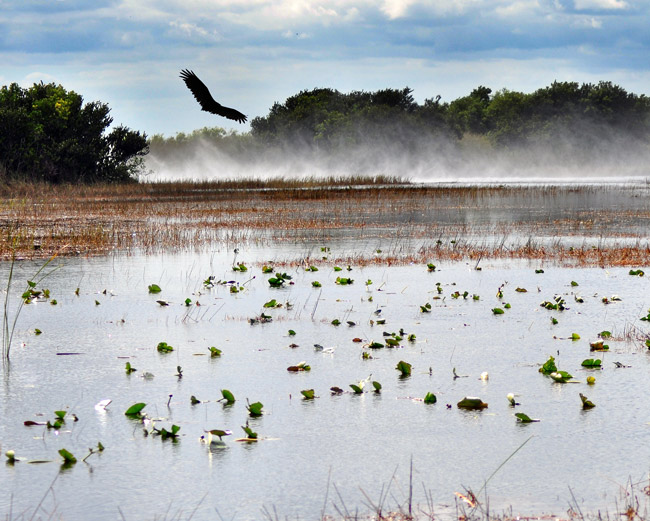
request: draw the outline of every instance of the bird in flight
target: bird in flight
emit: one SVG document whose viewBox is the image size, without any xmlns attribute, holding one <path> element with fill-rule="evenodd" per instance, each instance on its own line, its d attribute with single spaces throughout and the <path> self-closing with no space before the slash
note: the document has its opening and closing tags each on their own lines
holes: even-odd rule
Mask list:
<svg viewBox="0 0 650 521">
<path fill-rule="evenodd" d="M 196 76 L 194 72 L 186 69 L 181 71 L 180 76 L 201 106 L 202 110 L 231 119 L 240 123 L 246 123 L 247 116 L 232 108 L 223 106 L 214 100 L 205 84 Z"/>
</svg>

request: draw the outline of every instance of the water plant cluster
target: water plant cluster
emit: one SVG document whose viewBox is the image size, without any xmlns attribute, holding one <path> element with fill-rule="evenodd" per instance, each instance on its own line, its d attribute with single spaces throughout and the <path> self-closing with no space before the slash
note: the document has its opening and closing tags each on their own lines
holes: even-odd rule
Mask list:
<svg viewBox="0 0 650 521">
<path fill-rule="evenodd" d="M 190 272 L 181 288 L 168 277 L 140 277 L 122 301 L 119 295 L 126 287 L 109 290 L 59 280 L 45 293 L 41 283 L 29 285 L 28 294 L 11 293 L 7 300 L 21 306 L 21 319 L 38 320 L 38 329 L 18 330 L 26 347 L 10 357 L 12 366 L 23 364 L 34 354 L 28 344 L 47 346 L 56 341 L 48 316 L 59 310 L 85 306 L 106 317 L 120 309 L 112 303 L 131 301 L 150 318 L 133 324 L 134 330 L 148 331 L 135 346 L 116 349 L 111 340 L 91 355 L 128 390 L 94 405 L 98 415 L 111 429 L 128 431 L 127 441 L 115 437 L 81 441 L 73 434 L 96 424 L 98 420 L 64 399 L 42 417 L 11 415 L 32 435 L 39 432 L 49 449 L 45 457 L 28 443 L 1 440 L 3 453 L 17 472 L 28 472 L 24 463 L 60 460 L 66 472 L 79 472 L 79 461 L 106 463 L 137 446 L 166 458 L 169 445 L 210 457 L 250 450 L 263 452 L 311 436 L 316 440 L 325 435 L 309 426 L 320 415 L 367 414 L 370 422 L 384 407 L 395 418 L 405 416 L 427 428 L 448 423 L 456 429 L 465 422 L 487 427 L 495 417 L 509 420 L 499 424 L 504 437 L 516 440 L 509 453 L 521 443 L 518 429 L 527 428 L 526 436 L 543 435 L 546 424 L 559 428 L 575 415 L 603 423 L 618 387 L 609 384 L 645 365 L 650 354 L 647 302 L 641 297 L 646 281 L 639 268 L 572 272 L 548 266 L 542 269 L 530 264 L 511 272 L 487 263 L 451 263 L 435 258 L 409 266 L 388 266 L 382 270 L 340 262 L 333 248 L 323 246 L 305 262 L 293 264 L 246 258 L 245 252 L 228 253 L 234 260 Z M 57 350 L 55 358 L 73 360 L 73 350 Z M 418 448 L 417 437 L 404 432 L 403 443 Z M 129 327 L 130 317 L 113 327 Z M 290 418 L 293 428 L 282 424 L 283 417 Z M 620 287 L 614 295 L 610 279 Z"/>
</svg>

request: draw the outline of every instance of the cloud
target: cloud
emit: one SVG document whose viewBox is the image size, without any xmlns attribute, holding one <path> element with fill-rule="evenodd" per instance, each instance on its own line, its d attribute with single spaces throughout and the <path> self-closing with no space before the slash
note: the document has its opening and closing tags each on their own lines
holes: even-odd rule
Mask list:
<svg viewBox="0 0 650 521">
<path fill-rule="evenodd" d="M 623 0 L 575 0 L 575 8 L 578 10 L 590 10 L 594 9 L 613 10 L 619 10 L 628 8 L 627 2 Z"/>
<path fill-rule="evenodd" d="M 181 68 L 191 67 L 230 106 L 238 107 L 251 117 L 266 114 L 274 101 L 281 101 L 305 88 L 332 87 L 343 91 L 412 86 L 418 100 L 441 94 L 446 101 L 465 95 L 478 85 L 526 91 L 548 85 L 554 80 L 591 81 L 610 79 L 637 93 L 648 93 L 650 38 L 650 4 L 636 0 L 95 0 L 37 0 L 4 2 L 0 11 L 0 58 L 3 83 L 51 77 L 89 98 L 109 102 L 115 120 L 150 133 L 188 131 L 207 125 L 230 126 L 230 122 L 200 112 L 177 75 Z"/>
<path fill-rule="evenodd" d="M 170 33 L 197 43 L 203 43 L 218 42 L 224 38 L 214 29 L 206 29 L 193 23 L 176 21 L 169 21 Z"/>
</svg>

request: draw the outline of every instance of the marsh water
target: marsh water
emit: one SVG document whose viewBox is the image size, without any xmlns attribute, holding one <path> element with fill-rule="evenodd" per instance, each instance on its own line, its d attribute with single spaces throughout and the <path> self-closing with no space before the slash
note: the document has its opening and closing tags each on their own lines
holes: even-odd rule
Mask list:
<svg viewBox="0 0 650 521">
<path fill-rule="evenodd" d="M 344 264 L 335 272 L 333 258 L 380 257 L 397 245 L 389 239 L 355 241 L 353 232 L 339 239 L 274 244 L 217 245 L 202 252 L 55 259 L 49 267 L 59 267 L 36 286 L 50 290 L 50 298 L 36 300 L 22 308 L 0 388 L 0 441 L 2 453 L 13 449 L 19 461 L 0 465 L 0 511 L 10 519 L 308 519 L 407 508 L 411 483 L 413 509 L 454 516 L 458 492 L 473 491 L 494 512 L 511 508 L 515 514 L 565 513 L 570 506 L 586 512 L 625 510 L 623 491 L 648 486 L 650 419 L 648 321 L 650 268 L 645 277 L 629 275 L 630 268 L 561 268 L 542 258 L 522 261 L 484 260 L 476 271 L 476 262 L 438 262 L 434 272 L 422 264 L 356 266 Z M 16 262 L 7 313 L 12 321 L 26 285 L 43 262 Z M 177 441 L 145 434 L 142 422 L 123 413 L 138 401 L 158 428 L 180 425 Z M 572 383 L 557 383 L 538 371 L 550 356 L 574 377 Z M 462 410 L 455 405 L 465 396 L 478 396 L 490 406 L 480 411 Z M 293 277 L 280 288 L 270 287 L 264 264 Z M 609 352 L 590 352 L 590 345 L 604 329 L 612 333 Z M 69 411 L 61 429 L 24 425 L 24 421 L 53 422 L 57 410 Z M 231 429 L 223 444 L 207 444 L 200 438 L 210 429 Z M 371 349 L 367 346 L 403 330 L 399 347 Z M 368 379 L 382 383 L 380 394 L 367 382 L 363 394 L 354 394 L 349 385 Z M 539 305 L 560 295 L 568 308 L 558 312 Z M 249 417 L 246 402 L 263 402 L 263 416 Z M 61 447 L 78 457 L 75 466 L 61 466 Z M 403 379 L 395 367 L 401 359 L 412 364 L 412 375 Z M 602 370 L 587 370 L 580 365 L 587 358 L 602 359 Z M 246 423 L 260 436 L 257 442 L 241 441 Z M 237 398 L 231 406 L 218 401 L 226 388 Z M 305 360 L 312 370 L 292 373 L 286 369 Z M 540 422 L 518 424 L 516 414 L 521 411 Z M 586 395 L 597 407 L 584 411 L 579 393 Z M 313 272 L 299 260 L 320 257 Z M 164 355 L 155 348 L 162 341 L 175 348 Z M 99 441 L 106 448 L 81 461 Z M 434 405 L 421 401 L 429 391 L 438 397 Z M 302 399 L 304 389 L 315 389 L 316 399 Z M 513 392 L 519 405 L 511 408 L 506 394 Z M 208 355 L 211 345 L 223 351 L 219 358 Z M 105 399 L 113 400 L 105 410 L 94 406 Z M 244 273 L 232 269 L 240 261 L 249 268 Z M 2 265 L 2 280 L 7 280 L 10 264 Z M 352 284 L 337 284 L 337 277 L 352 278 Z M 152 283 L 163 289 L 158 294 L 148 292 Z M 347 391 L 333 396 L 333 385 Z M 137 370 L 127 375 L 126 361 Z M 212 275 L 214 288 L 203 284 Z M 273 299 L 279 307 L 263 307 Z M 273 320 L 258 322 L 263 313 Z"/>
</svg>

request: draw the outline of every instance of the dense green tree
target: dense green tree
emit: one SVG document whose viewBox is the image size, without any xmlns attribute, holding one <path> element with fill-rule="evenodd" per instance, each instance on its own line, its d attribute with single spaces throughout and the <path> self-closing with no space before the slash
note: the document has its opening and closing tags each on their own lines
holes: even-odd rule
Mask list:
<svg viewBox="0 0 650 521">
<path fill-rule="evenodd" d="M 84 103 L 82 96 L 53 83 L 45 84 L 41 82 L 25 90 L 15 83 L 0 88 L 0 172 L 6 179 L 15 178 L 56 183 L 97 182 L 120 182 L 134 180 L 142 169 L 143 157 L 148 151 L 147 136 L 119 125 L 106 133 L 112 122 L 107 105 L 99 102 Z"/>
<path fill-rule="evenodd" d="M 381 90 L 373 92 L 355 91 L 346 94 L 333 89 L 323 88 L 303 91 L 286 99 L 285 103 L 275 103 L 266 116 L 252 119 L 251 133 L 240 135 L 226 132 L 222 129 L 205 129 L 167 139 L 155 135 L 151 142 L 152 153 L 173 163 L 185 154 L 176 154 L 182 147 L 185 152 L 199 151 L 203 143 L 211 143 L 219 154 L 246 164 L 290 157 L 287 153 L 309 153 L 295 157 L 306 158 L 311 157 L 335 163 L 341 160 L 374 168 L 386 157 L 403 159 L 405 167 L 434 159 L 438 150 L 442 160 L 461 157 L 456 152 L 472 150 L 479 143 L 483 149 L 534 149 L 550 160 L 582 162 L 586 158 L 603 157 L 628 145 L 650 147 L 650 101 L 645 95 L 637 96 L 610 82 L 595 84 L 557 81 L 530 94 L 505 89 L 495 92 L 483 85 L 473 89 L 470 94 L 447 103 L 440 103 L 440 97 L 426 99 L 421 105 L 414 101 L 411 88 Z M 457 145 L 464 136 L 472 138 Z"/>
<path fill-rule="evenodd" d="M 417 105 L 412 95 L 412 89 L 406 87 L 402 89 L 385 89 L 373 92 L 354 91 L 346 95 L 331 89 L 317 89 L 302 92 L 287 99 L 284 104 L 275 103 L 267 116 L 254 118 L 251 123 L 253 137 L 269 144 L 291 146 L 305 145 L 328 149 L 344 146 L 385 143 L 398 144 L 409 150 L 415 142 L 428 135 L 451 134 L 445 117 L 446 105 L 440 105 L 437 101 L 427 100 L 423 106 Z"/>
<path fill-rule="evenodd" d="M 471 92 L 469 96 L 459 98 L 450 103 L 448 111 L 448 116 L 450 123 L 459 135 L 469 132 L 476 134 L 485 134 L 489 129 L 487 119 L 486 110 L 489 105 L 491 100 L 490 95 L 492 91 L 488 87 L 480 86 Z"/>
</svg>

